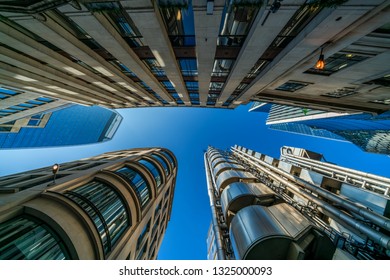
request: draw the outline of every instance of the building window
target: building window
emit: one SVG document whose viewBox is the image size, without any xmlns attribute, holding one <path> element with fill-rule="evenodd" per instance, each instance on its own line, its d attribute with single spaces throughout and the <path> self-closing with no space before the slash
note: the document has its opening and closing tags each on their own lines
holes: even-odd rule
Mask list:
<svg viewBox="0 0 390 280">
<path fill-rule="evenodd" d="M 235 60 L 233 59 L 216 59 L 214 63 L 212 75 L 213 76 L 221 77 L 222 76 L 228 76 L 230 72 Z"/>
<path fill-rule="evenodd" d="M 143 229 L 140 234 L 137 241 L 137 250 L 139 249 L 141 245 L 144 240 L 146 235 L 149 232 L 150 228 L 150 224 L 151 222 L 150 219 Z"/>
<path fill-rule="evenodd" d="M 276 90 L 286 91 L 293 92 L 294 92 L 310 84 L 308 83 L 297 81 L 291 81 L 291 80 L 287 82 L 276 88 Z"/>
<path fill-rule="evenodd" d="M 357 93 L 355 89 L 356 88 L 351 88 L 345 87 L 347 88 L 343 88 L 335 90 L 335 91 L 324 94 L 321 95 L 323 96 L 335 98 L 339 98 L 349 96 Z"/>
<path fill-rule="evenodd" d="M 10 97 L 13 96 L 20 94 L 20 93 L 10 90 L 4 88 L 0 88 L 0 99 L 5 99 Z"/>
<path fill-rule="evenodd" d="M 144 256 L 147 251 L 147 248 L 148 242 L 145 242 L 145 243 L 142 248 L 139 252 L 137 256 L 137 260 L 142 260 Z"/>
<path fill-rule="evenodd" d="M 162 201 L 160 201 L 158 205 L 157 205 L 155 209 L 154 215 L 155 219 L 158 215 L 160 211 L 162 205 Z"/>
<path fill-rule="evenodd" d="M 151 194 L 147 183 L 143 176 L 142 177 L 141 173 L 131 168 L 126 166 L 114 172 L 124 178 L 131 186 L 133 188 L 137 195 L 140 201 L 141 207 L 142 208 L 144 208 L 151 198 Z"/>
<path fill-rule="evenodd" d="M 87 184 L 64 193 L 65 195 L 81 207 L 89 216 L 95 225 L 100 235 L 104 251 L 106 254 L 110 252 L 121 235 L 131 224 L 129 220 L 129 215 L 122 199 L 112 187 L 102 182 L 96 181 L 92 181 Z"/>
<path fill-rule="evenodd" d="M 313 67 L 304 72 L 305 73 L 323 75 L 328 76 L 343 69 L 351 66 L 368 58 L 370 58 L 367 56 L 359 55 L 352 53 L 339 52 L 334 54 L 326 59 L 325 60 L 325 68 L 321 70 Z"/>
<path fill-rule="evenodd" d="M 152 158 L 153 156 L 162 166 L 167 177 L 169 175 L 169 171 L 168 166 L 166 162 L 161 156 L 156 154 L 152 154 Z"/>
<path fill-rule="evenodd" d="M 198 75 L 197 62 L 198 61 L 194 58 L 187 58 L 185 59 L 178 59 L 179 64 L 183 77 L 194 77 Z"/>
<path fill-rule="evenodd" d="M 40 221 L 28 216 L 23 216 L 12 219 L 0 224 L 0 260 L 59 260 L 70 259 L 62 241 L 60 239 L 47 225 Z"/>
<path fill-rule="evenodd" d="M 366 84 L 371 84 L 380 85 L 386 87 L 390 87 L 390 74 L 387 74 L 382 77 L 363 83 Z"/>
<path fill-rule="evenodd" d="M 160 172 L 154 163 L 150 162 L 151 161 L 144 159 L 142 159 L 138 161 L 138 162 L 145 166 L 153 175 L 154 179 L 155 179 L 157 188 L 161 186 L 162 184 L 162 177 Z"/>
<path fill-rule="evenodd" d="M 164 155 L 166 157 L 173 167 L 175 167 L 175 165 L 174 161 L 172 157 L 168 152 L 164 151 L 160 151 L 160 153 Z"/>
</svg>

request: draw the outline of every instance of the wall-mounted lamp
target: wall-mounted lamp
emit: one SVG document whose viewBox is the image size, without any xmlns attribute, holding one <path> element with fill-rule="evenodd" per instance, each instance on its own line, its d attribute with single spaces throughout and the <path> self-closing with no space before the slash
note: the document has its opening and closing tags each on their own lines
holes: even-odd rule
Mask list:
<svg viewBox="0 0 390 280">
<path fill-rule="evenodd" d="M 56 163 L 56 165 L 55 163 L 52 167 L 53 179 L 53 184 L 55 184 L 55 182 L 56 176 L 59 170 L 60 166 L 60 165 Z"/>
<path fill-rule="evenodd" d="M 319 70 L 323 70 L 325 67 L 325 62 L 323 52 L 323 48 L 321 48 L 321 50 L 319 58 L 317 62 L 316 63 L 315 68 Z"/>
</svg>

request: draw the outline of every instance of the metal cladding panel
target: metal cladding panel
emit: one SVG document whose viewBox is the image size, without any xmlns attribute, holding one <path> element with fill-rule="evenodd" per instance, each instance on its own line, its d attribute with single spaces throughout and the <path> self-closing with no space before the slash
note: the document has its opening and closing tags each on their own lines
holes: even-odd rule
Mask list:
<svg viewBox="0 0 390 280">
<path fill-rule="evenodd" d="M 286 259 L 292 239 L 282 225 L 277 221 L 272 213 L 265 207 L 257 205 L 242 208 L 233 218 L 230 227 L 230 236 L 235 253 L 237 259 Z"/>
<path fill-rule="evenodd" d="M 212 162 L 218 158 L 224 158 L 224 156 L 219 153 L 213 153 L 209 158 L 210 162 Z"/>
<path fill-rule="evenodd" d="M 226 170 L 221 173 L 218 177 L 216 182 L 217 186 L 220 191 L 224 189 L 228 184 L 239 181 L 242 179 L 249 181 L 253 181 L 257 179 L 250 173 L 244 171 Z"/>
<path fill-rule="evenodd" d="M 272 165 L 274 158 L 266 155 L 264 159 L 265 162 Z"/>
<path fill-rule="evenodd" d="M 221 172 L 227 169 L 244 170 L 246 169 L 242 166 L 237 164 L 231 163 L 225 162 L 227 163 L 222 163 L 216 166 L 213 171 L 214 175 L 214 176 L 218 176 L 220 172 Z"/>
<path fill-rule="evenodd" d="M 340 194 L 346 197 L 352 201 L 360 203 L 367 207 L 371 209 L 375 212 L 384 215 L 386 208 L 390 203 L 389 197 L 385 197 L 382 195 L 366 190 L 344 183 L 343 183 L 340 190 Z"/>
<path fill-rule="evenodd" d="M 223 158 L 220 158 L 216 159 L 216 160 L 212 162 L 212 167 L 214 168 L 218 167 L 216 166 L 224 162 L 234 164 L 238 164 L 238 162 L 236 162 L 236 161 L 232 159 Z"/>
<path fill-rule="evenodd" d="M 293 207 L 285 203 L 281 203 L 268 207 L 268 209 L 272 214 L 275 218 L 283 227 L 293 239 L 297 239 L 300 235 L 310 229 L 311 225 L 309 221 Z"/>
<path fill-rule="evenodd" d="M 230 223 L 230 219 L 228 219 L 228 209 L 234 213 L 247 206 L 254 204 L 255 198 L 259 198 L 260 204 L 263 199 L 266 204 L 273 203 L 275 193 L 270 189 L 264 185 L 260 183 L 254 183 L 234 182 L 227 186 L 223 191 L 221 197 L 221 203 L 223 212 L 228 224 Z"/>
<path fill-rule="evenodd" d="M 292 166 L 291 164 L 283 161 L 279 161 L 278 165 L 278 169 L 279 167 L 280 169 L 289 173 L 290 173 Z"/>
<path fill-rule="evenodd" d="M 305 170 L 307 169 L 302 169 L 299 177 L 307 182 L 312 183 L 318 186 L 320 186 L 322 182 L 324 176 L 320 174 L 313 171 Z"/>
</svg>

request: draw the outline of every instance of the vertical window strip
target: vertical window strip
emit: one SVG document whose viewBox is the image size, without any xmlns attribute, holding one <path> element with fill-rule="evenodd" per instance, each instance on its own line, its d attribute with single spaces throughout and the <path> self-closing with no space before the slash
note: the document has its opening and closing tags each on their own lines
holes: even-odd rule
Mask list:
<svg viewBox="0 0 390 280">
<path fill-rule="evenodd" d="M 121 235 L 130 224 L 128 217 L 129 216 L 122 200 L 118 194 L 109 186 L 101 182 L 93 181 L 85 185 L 65 193 L 65 195 L 81 207 L 88 215 L 94 223 L 100 235 L 105 253 L 109 253 L 114 245 Z"/>
<path fill-rule="evenodd" d="M 124 167 L 114 172 L 124 178 L 132 186 L 140 200 L 141 208 L 144 208 L 151 198 L 151 194 L 147 183 L 140 173 L 128 167 Z"/>
<path fill-rule="evenodd" d="M 138 162 L 144 165 L 153 175 L 154 179 L 155 179 L 157 188 L 159 188 L 162 184 L 162 177 L 159 170 L 158 169 L 155 165 L 154 163 L 150 162 L 151 161 L 144 159 L 142 159 L 138 161 Z"/>
<path fill-rule="evenodd" d="M 165 172 L 166 176 L 170 175 L 169 174 L 169 171 L 167 163 L 164 161 L 162 157 L 156 154 L 152 154 L 151 156 L 155 158 L 158 162 L 160 162 Z"/>
</svg>

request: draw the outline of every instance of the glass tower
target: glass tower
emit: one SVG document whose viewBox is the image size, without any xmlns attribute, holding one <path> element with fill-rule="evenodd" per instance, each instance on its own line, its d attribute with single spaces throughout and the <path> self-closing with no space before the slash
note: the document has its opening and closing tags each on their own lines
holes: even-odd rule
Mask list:
<svg viewBox="0 0 390 280">
<path fill-rule="evenodd" d="M 79 105 L 74 105 L 69 107 L 46 112 L 42 112 L 34 115 L 0 125 L 0 148 L 8 149 L 19 148 L 51 147 L 58 146 L 74 145 L 89 144 L 106 141 L 112 139 L 123 118 L 115 111 L 97 106 L 88 107 Z"/>
</svg>

